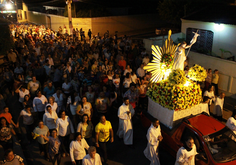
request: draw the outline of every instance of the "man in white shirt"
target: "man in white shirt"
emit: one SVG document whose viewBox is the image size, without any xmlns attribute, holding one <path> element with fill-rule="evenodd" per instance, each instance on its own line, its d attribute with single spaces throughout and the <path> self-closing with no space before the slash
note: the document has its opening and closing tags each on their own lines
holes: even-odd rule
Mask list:
<svg viewBox="0 0 236 165">
<path fill-rule="evenodd" d="M 42 120 L 45 110 L 45 107 L 48 101 L 46 97 L 45 96 L 41 94 L 41 91 L 37 91 L 36 94 L 38 96 L 33 99 L 33 104 L 34 112 L 38 112 L 38 116 L 39 120 Z"/>
<path fill-rule="evenodd" d="M 82 138 L 82 136 L 80 132 L 77 132 L 76 135 L 76 140 L 71 142 L 70 145 L 70 155 L 72 163 L 74 165 L 82 164 L 82 160 L 86 155 L 85 149 L 88 150 L 89 148 L 89 146 L 84 138 Z"/>
<path fill-rule="evenodd" d="M 225 93 L 222 92 L 219 97 L 216 98 L 216 100 L 213 111 L 213 114 L 217 116 L 215 117 L 220 121 L 222 121 L 223 109 L 224 101 Z"/>
<path fill-rule="evenodd" d="M 24 85 L 23 86 L 19 86 L 21 87 L 19 88 L 14 92 L 19 93 L 19 102 L 22 103 L 24 102 L 24 99 L 25 95 L 29 95 L 29 89 L 28 91 Z"/>
<path fill-rule="evenodd" d="M 158 150 L 159 142 L 162 141 L 163 138 L 161 134 L 161 128 L 160 130 L 159 120 L 157 120 L 153 122 L 149 128 L 148 131 L 147 135 L 146 135 L 148 142 L 146 149 L 144 150 L 144 154 L 148 160 L 149 159 L 151 161 L 151 165 L 160 165 L 158 154 Z"/>
<path fill-rule="evenodd" d="M 40 90 L 41 86 L 40 82 L 36 79 L 36 76 L 33 76 L 32 79 L 33 80 L 28 83 L 28 87 L 27 87 L 31 94 L 34 95 L 37 90 Z"/>
<path fill-rule="evenodd" d="M 88 154 L 83 158 L 82 165 L 102 165 L 101 159 L 99 154 L 96 153 L 96 148 L 94 146 L 90 146 L 92 147 L 89 147 L 88 152 L 90 154 Z"/>
<path fill-rule="evenodd" d="M 145 70 L 143 69 L 144 65 L 145 64 L 141 64 L 139 68 L 137 70 L 137 76 L 141 78 L 145 76 Z"/>
<path fill-rule="evenodd" d="M 131 145 L 133 148 L 133 133 L 132 122 L 131 120 L 135 112 L 131 104 L 129 104 L 129 100 L 128 97 L 125 97 L 124 99 L 124 103 L 120 106 L 118 111 L 119 123 L 119 127 L 117 132 L 117 136 L 119 136 L 119 138 L 123 138 L 125 146 L 126 145 Z"/>
</svg>

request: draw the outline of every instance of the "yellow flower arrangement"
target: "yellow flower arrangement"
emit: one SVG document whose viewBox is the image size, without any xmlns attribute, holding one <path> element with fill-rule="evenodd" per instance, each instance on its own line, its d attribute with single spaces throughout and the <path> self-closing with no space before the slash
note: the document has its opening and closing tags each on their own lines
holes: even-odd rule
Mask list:
<svg viewBox="0 0 236 165">
<path fill-rule="evenodd" d="M 205 68 L 199 65 L 195 64 L 194 66 L 190 68 L 187 75 L 189 78 L 190 79 L 194 81 L 200 81 L 198 82 L 205 81 L 206 77 L 207 77 L 207 73 L 205 69 L 203 69 Z"/>
<path fill-rule="evenodd" d="M 157 83 L 153 83 L 147 93 L 147 94 L 151 99 L 159 104 L 164 107 L 168 108 L 168 109 L 177 111 L 178 110 L 182 110 L 190 108 L 202 102 L 202 92 L 199 85 L 197 83 L 193 82 L 187 87 L 182 84 L 174 84 L 169 82 L 171 81 L 167 80 Z"/>
<path fill-rule="evenodd" d="M 173 70 L 170 74 L 168 78 L 170 82 L 170 83 L 175 84 L 185 84 L 186 80 L 185 72 L 179 69 L 175 70 Z"/>
</svg>

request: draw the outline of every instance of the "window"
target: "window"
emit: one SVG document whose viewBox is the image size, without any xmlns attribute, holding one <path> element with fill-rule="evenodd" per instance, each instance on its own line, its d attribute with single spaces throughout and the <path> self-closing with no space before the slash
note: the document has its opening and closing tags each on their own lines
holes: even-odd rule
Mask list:
<svg viewBox="0 0 236 165">
<path fill-rule="evenodd" d="M 207 54 L 211 55 L 212 51 L 213 39 L 214 33 L 212 31 L 200 29 L 192 28 L 187 28 L 186 33 L 186 42 L 189 43 L 190 43 L 191 39 L 193 38 L 194 34 L 193 32 L 197 32 L 198 29 L 198 34 L 200 34 L 200 36 L 198 38 L 196 43 L 191 47 L 191 51 L 195 51 L 203 54 Z"/>
</svg>

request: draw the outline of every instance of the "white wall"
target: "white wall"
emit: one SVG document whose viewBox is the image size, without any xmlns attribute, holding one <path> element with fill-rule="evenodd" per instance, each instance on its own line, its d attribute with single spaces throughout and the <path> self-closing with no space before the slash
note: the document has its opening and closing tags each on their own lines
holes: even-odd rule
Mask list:
<svg viewBox="0 0 236 165">
<path fill-rule="evenodd" d="M 192 64 L 198 64 L 202 66 L 206 69 L 210 68 L 213 70 L 217 69 L 218 71 L 219 69 L 219 78 L 220 76 L 219 83 L 219 89 L 225 92 L 226 94 L 226 95 L 235 97 L 236 89 L 236 63 L 232 61 L 226 60 L 219 58 L 206 55 L 190 51 L 188 58 L 189 58 L 189 63 L 190 67 L 194 65 Z"/>
<path fill-rule="evenodd" d="M 230 51 L 235 57 L 236 55 L 236 26 L 234 25 L 223 24 L 224 29 L 220 31 L 216 30 L 215 25 L 215 23 L 209 22 L 204 22 L 187 20 L 181 19 L 182 21 L 182 26 L 181 31 L 186 37 L 186 29 L 189 28 L 194 28 L 208 30 L 212 31 L 214 33 L 213 40 L 213 45 L 212 52 L 217 55 L 220 56 L 221 56 L 221 52 L 219 49 L 221 48 Z"/>
</svg>

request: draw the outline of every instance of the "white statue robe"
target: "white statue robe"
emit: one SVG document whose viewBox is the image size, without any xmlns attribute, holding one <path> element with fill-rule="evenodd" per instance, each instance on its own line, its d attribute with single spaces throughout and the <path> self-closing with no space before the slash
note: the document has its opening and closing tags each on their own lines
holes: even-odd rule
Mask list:
<svg viewBox="0 0 236 165">
<path fill-rule="evenodd" d="M 180 148 L 177 153 L 175 165 L 195 165 L 195 155 L 198 154 L 196 148 L 195 144 L 194 143 L 192 150 L 190 151 L 188 151 L 183 147 Z M 190 156 L 194 156 L 193 157 L 190 161 L 188 160 Z"/>
<path fill-rule="evenodd" d="M 151 164 L 149 165 L 160 165 L 158 154 L 158 150 L 159 142 L 158 137 L 161 136 L 161 130 L 159 125 L 156 129 L 153 125 L 151 125 L 148 130 L 146 137 L 147 137 L 148 143 L 146 149 L 144 150 L 144 154 L 148 160 L 149 159 L 151 162 Z"/>
<path fill-rule="evenodd" d="M 222 116 L 223 115 L 223 111 L 224 97 L 223 99 L 219 97 L 217 97 L 216 100 L 213 111 L 213 115 L 214 114 L 218 116 Z"/>
<path fill-rule="evenodd" d="M 131 119 L 134 114 L 135 113 L 133 108 L 131 104 L 127 105 L 123 104 L 119 107 L 118 113 L 119 121 L 119 127 L 117 133 L 117 135 L 121 138 L 123 138 L 125 146 L 126 145 L 132 145 L 133 143 L 133 132 Z M 128 116 L 127 112 L 129 111 L 131 112 Z"/>
<path fill-rule="evenodd" d="M 178 48 L 177 52 L 175 53 L 177 53 L 175 59 L 174 58 L 173 70 L 180 69 L 180 70 L 184 70 L 184 63 L 186 59 L 185 51 L 186 50 L 182 48 Z"/>
</svg>

